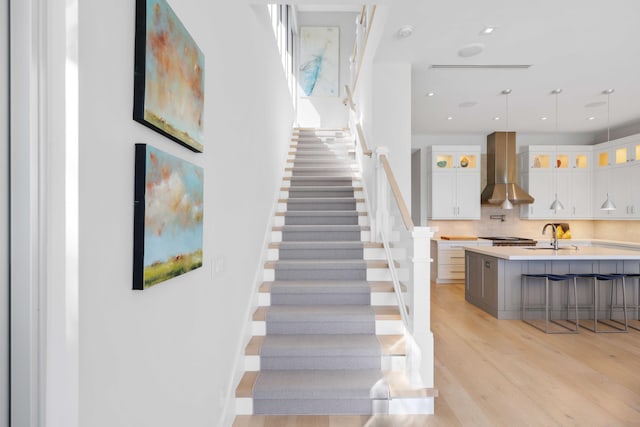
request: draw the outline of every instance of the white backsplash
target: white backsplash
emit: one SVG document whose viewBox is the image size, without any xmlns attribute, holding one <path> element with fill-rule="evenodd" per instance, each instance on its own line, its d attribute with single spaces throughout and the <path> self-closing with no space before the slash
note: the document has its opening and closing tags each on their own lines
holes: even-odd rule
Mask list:
<svg viewBox="0 0 640 427">
<path fill-rule="evenodd" d="M 428 221 L 428 227 L 439 227 L 434 237 L 449 236 L 509 236 L 531 238 L 538 240 L 550 238 L 549 232 L 546 236 L 542 236 L 542 229 L 547 222 L 567 222 L 570 226 L 572 237 L 577 239 L 610 238 L 597 235 L 595 224 L 606 221 L 579 220 L 571 221 L 560 220 L 556 221 L 540 220 L 521 220 L 519 216 L 519 209 L 503 210 L 497 207 L 483 205 L 481 209 L 481 220 L 469 221 L 450 220 Z M 638 231 L 640 237 L 640 221 L 624 221 L 627 227 L 633 224 Z M 500 216 L 504 215 L 505 220 L 491 219 L 492 216 Z M 616 238 L 615 240 L 623 240 Z"/>
</svg>

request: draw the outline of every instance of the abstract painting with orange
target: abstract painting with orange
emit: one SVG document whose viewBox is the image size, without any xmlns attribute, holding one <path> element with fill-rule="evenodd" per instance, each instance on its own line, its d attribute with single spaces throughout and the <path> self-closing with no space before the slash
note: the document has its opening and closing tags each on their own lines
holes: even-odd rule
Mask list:
<svg viewBox="0 0 640 427">
<path fill-rule="evenodd" d="M 137 0 L 134 99 L 134 119 L 176 141 L 190 149 L 199 152 L 203 151 L 204 76 L 204 56 L 189 33 L 165 0 Z"/>
<path fill-rule="evenodd" d="M 203 222 L 203 172 L 202 168 L 145 144 L 136 144 L 136 168 L 134 210 L 134 289 L 144 289 L 202 266 Z"/>
</svg>

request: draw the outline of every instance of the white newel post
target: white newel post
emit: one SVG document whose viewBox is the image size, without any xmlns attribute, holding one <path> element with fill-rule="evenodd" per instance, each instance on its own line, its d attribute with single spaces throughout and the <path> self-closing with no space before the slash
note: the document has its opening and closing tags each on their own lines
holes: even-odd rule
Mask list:
<svg viewBox="0 0 640 427">
<path fill-rule="evenodd" d="M 389 236 L 389 223 L 388 219 L 389 215 L 388 210 L 388 188 L 384 168 L 380 160 L 381 155 L 388 155 L 389 151 L 387 147 L 379 147 L 375 149 L 376 157 L 376 191 L 375 198 L 376 202 L 375 223 L 375 230 L 372 230 L 372 235 L 375 234 L 375 242 L 382 242 L 381 232 L 385 232 L 385 235 Z"/>
<path fill-rule="evenodd" d="M 430 265 L 431 261 L 430 252 L 430 239 L 434 233 L 429 227 L 415 227 L 412 233 L 413 241 L 413 299 L 412 303 L 413 321 L 413 336 L 421 352 L 421 361 L 420 372 L 423 382 L 422 386 L 428 388 L 434 388 L 434 344 L 433 335 L 430 326 Z"/>
</svg>

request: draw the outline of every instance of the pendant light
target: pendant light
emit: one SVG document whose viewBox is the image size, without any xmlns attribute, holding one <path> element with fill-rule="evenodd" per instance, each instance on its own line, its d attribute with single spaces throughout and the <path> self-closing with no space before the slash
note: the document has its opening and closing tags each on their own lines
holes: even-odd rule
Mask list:
<svg viewBox="0 0 640 427">
<path fill-rule="evenodd" d="M 508 100 L 510 92 L 511 94 L 511 89 L 504 89 L 502 92 L 503 95 L 505 95 L 506 103 L 506 113 L 505 117 L 506 121 L 506 127 L 507 131 L 506 132 L 507 144 L 508 146 L 509 130 L 509 105 Z M 505 188 L 505 199 L 500 206 L 502 210 L 513 210 L 513 205 L 509 199 L 508 183 Z M 505 161 L 507 161 L 506 156 L 505 157 Z"/>
<path fill-rule="evenodd" d="M 558 96 L 562 91 L 562 89 L 554 89 L 551 93 L 555 95 L 555 131 L 557 136 L 558 130 Z M 564 206 L 558 199 L 557 193 L 555 193 L 555 198 L 551 205 L 549 209 L 555 211 L 560 210 L 564 210 Z M 557 174 L 556 177 L 557 180 Z"/>
<path fill-rule="evenodd" d="M 614 89 L 607 89 L 602 92 L 607 95 L 607 142 L 611 141 L 610 140 L 610 96 L 614 91 Z M 601 210 L 610 211 L 616 210 L 616 206 L 609 198 L 609 194 L 607 191 L 606 195 L 606 199 L 600 208 Z"/>
</svg>

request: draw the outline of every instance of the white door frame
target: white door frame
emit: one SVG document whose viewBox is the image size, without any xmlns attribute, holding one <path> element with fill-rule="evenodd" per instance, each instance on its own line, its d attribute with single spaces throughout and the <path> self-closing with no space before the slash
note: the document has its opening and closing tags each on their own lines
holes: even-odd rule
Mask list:
<svg viewBox="0 0 640 427">
<path fill-rule="evenodd" d="M 78 327 L 78 257 L 77 124 L 78 59 L 77 50 L 78 28 L 77 22 L 78 0 L 9 0 L 10 56 L 10 180 L 11 338 L 10 344 L 11 364 L 11 426 L 78 426 L 79 368 Z"/>
</svg>

